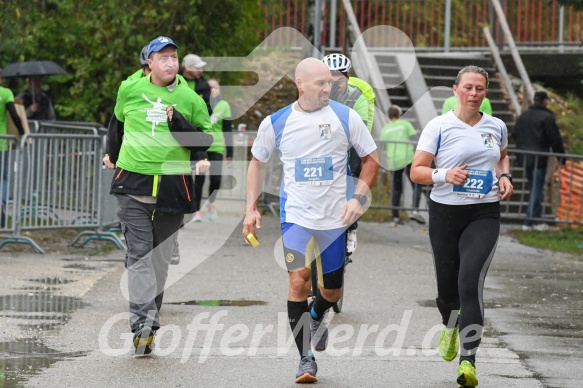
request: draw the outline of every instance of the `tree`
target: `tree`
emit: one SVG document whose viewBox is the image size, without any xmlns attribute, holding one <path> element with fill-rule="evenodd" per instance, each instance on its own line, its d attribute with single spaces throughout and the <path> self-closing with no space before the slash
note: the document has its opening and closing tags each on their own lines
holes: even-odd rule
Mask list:
<svg viewBox="0 0 583 388">
<path fill-rule="evenodd" d="M 179 56 L 194 53 L 204 56 L 246 56 L 261 40 L 265 25 L 258 0 L 227 0 L 215 1 L 193 0 L 159 0 L 155 2 L 143 0 L 105 0 L 81 2 L 74 0 L 0 0 L 0 11 L 3 16 L 0 26 L 2 61 L 0 67 L 10 63 L 31 60 L 54 60 L 69 72 L 69 76 L 49 77 L 44 83 L 50 85 L 49 93 L 53 99 L 59 120 L 96 121 L 105 125 L 111 114 L 120 82 L 139 68 L 138 56 L 142 47 L 157 36 L 168 35 L 180 46 Z M 9 85 L 16 93 L 24 88 L 22 80 L 9 80 Z M 262 0 L 261 4 L 272 4 L 277 0 Z"/>
<path fill-rule="evenodd" d="M 583 0 L 557 0 L 558 5 L 559 4 L 567 7 L 572 6 L 576 9 L 583 9 Z"/>
</svg>

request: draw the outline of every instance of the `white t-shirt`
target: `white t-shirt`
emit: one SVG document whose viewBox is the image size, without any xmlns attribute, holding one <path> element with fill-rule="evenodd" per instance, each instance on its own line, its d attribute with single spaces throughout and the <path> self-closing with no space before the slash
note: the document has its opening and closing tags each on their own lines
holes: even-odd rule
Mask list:
<svg viewBox="0 0 583 388">
<path fill-rule="evenodd" d="M 251 151 L 258 160 L 265 163 L 269 161 L 273 153 L 277 149 L 283 166 L 284 176 L 280 192 L 280 202 L 281 222 L 294 223 L 307 228 L 322 230 L 334 229 L 344 227 L 341 216 L 342 207 L 352 196 L 354 189 L 354 183 L 349 171 L 348 151 L 352 145 L 360 157 L 365 156 L 376 150 L 376 145 L 365 124 L 355 111 L 337 102 L 331 101 L 329 105 L 315 112 L 307 113 L 294 109 L 292 104 L 265 118 L 259 127 L 258 134 Z"/>
<path fill-rule="evenodd" d="M 484 113 L 480 121 L 472 127 L 458 118 L 452 110 L 445 114 L 437 117 L 430 121 L 422 132 L 416 149 L 436 155 L 434 159 L 436 167 L 448 169 L 468 164 L 467 168 L 475 171 L 479 179 L 468 179 L 465 185 L 474 186 L 477 181 L 484 193 L 480 199 L 477 195 L 466 195 L 454 192 L 454 185 L 447 183 L 434 184 L 430 197 L 433 201 L 443 204 L 457 205 L 496 202 L 500 200 L 497 195 L 498 189 L 495 168 L 500 160 L 500 152 L 508 147 L 508 131 L 503 121 Z M 479 181 L 483 178 L 483 186 Z M 469 177 L 474 178 L 474 174 Z"/>
</svg>

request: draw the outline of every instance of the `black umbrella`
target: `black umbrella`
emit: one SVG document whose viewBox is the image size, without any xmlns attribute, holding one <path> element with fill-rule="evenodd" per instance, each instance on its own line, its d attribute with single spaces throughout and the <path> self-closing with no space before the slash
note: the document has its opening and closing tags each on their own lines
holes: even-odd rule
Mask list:
<svg viewBox="0 0 583 388">
<path fill-rule="evenodd" d="M 68 73 L 61 67 L 53 61 L 30 61 L 11 64 L 3 68 L 2 75 L 4 78 L 17 77 L 44 76 L 45 75 L 67 75 Z"/>
</svg>

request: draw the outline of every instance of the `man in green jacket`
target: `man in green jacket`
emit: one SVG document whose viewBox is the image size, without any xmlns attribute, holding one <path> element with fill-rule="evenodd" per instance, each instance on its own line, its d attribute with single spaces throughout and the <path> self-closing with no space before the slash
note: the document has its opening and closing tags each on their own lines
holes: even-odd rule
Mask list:
<svg viewBox="0 0 583 388">
<path fill-rule="evenodd" d="M 106 168 L 117 168 L 112 182 L 111 193 L 117 196 L 118 214 L 127 245 L 128 284 L 130 300 L 130 326 L 133 333 L 136 355 L 150 354 L 155 333 L 160 327 L 159 315 L 174 239 L 185 214 L 196 211 L 191 172 L 191 152 L 206 150 L 212 141 L 201 145 L 199 136 L 199 130 L 210 131 L 210 121 L 204 101 L 177 76 L 179 64 L 177 51 L 178 47 L 170 38 L 159 36 L 148 45 L 147 59 L 151 74 L 133 81 L 122 82 L 108 131 L 108 153 L 103 160 Z M 197 172 L 206 172 L 210 163 L 202 158 L 196 165 Z"/>
</svg>

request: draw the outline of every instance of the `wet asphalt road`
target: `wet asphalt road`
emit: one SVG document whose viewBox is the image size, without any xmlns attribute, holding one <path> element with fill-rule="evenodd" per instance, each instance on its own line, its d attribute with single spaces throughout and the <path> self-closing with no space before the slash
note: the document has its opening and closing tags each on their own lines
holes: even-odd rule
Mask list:
<svg viewBox="0 0 583 388">
<path fill-rule="evenodd" d="M 127 303 L 123 296 L 123 253 L 114 252 L 106 257 L 57 257 L 21 254 L 9 258 L 3 253 L 0 268 L 2 275 L 0 302 L 1 312 L 0 365 L 6 378 L 3 386 L 52 387 L 167 387 L 292 387 L 298 359 L 289 337 L 286 316 L 287 275 L 273 257 L 279 252 L 277 219 L 267 216 L 263 230 L 259 232 L 261 247 L 254 249 L 242 243 L 239 217 L 225 215 L 213 223 L 187 224 L 180 234 L 182 264 L 173 266 L 162 312 L 164 327 L 158 334 L 154 357 L 133 358 L 128 342 Z M 434 306 L 435 288 L 428 238 L 425 229 L 414 224 L 392 228 L 385 224 L 360 223 L 358 248 L 346 277 L 346 297 L 343 312 L 331 317 L 331 344 L 326 352 L 317 354 L 319 387 L 455 387 L 456 363 L 445 363 L 435 351 L 439 332 L 439 314 Z M 480 387 L 580 387 L 576 373 L 583 363 L 583 263 L 575 257 L 524 247 L 503 234 L 485 284 L 486 328 L 477 363 Z"/>
</svg>

